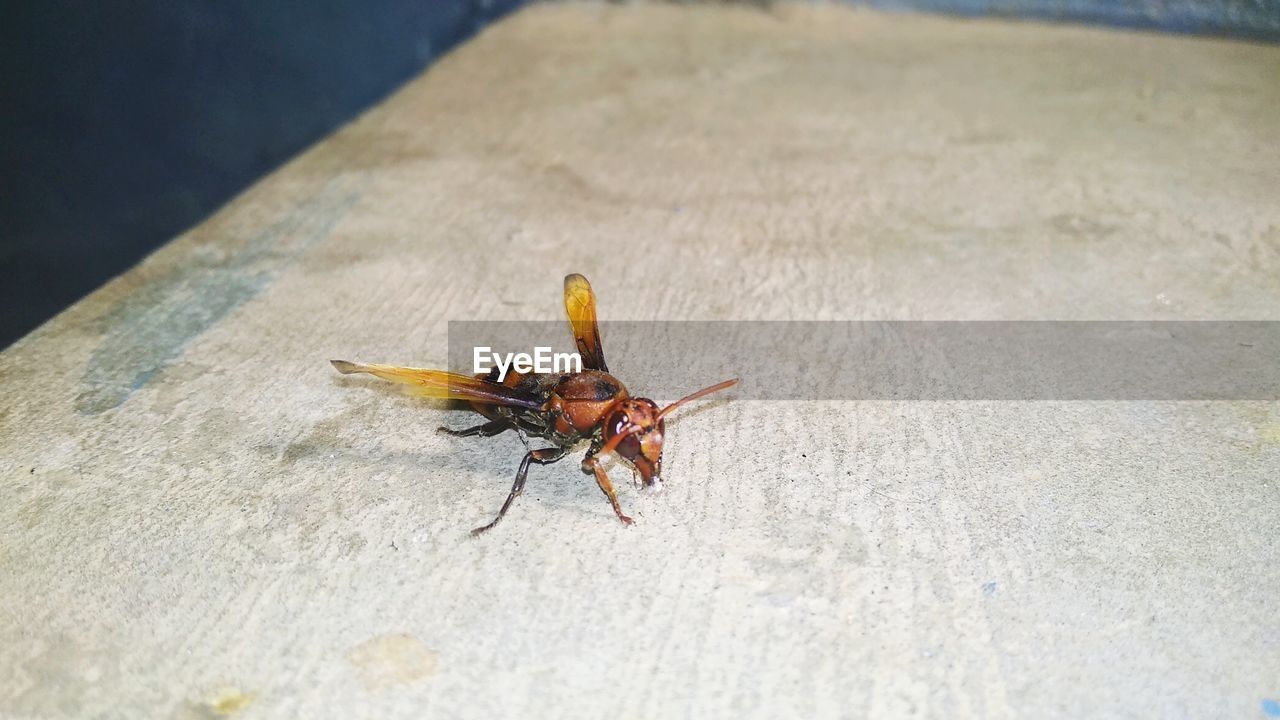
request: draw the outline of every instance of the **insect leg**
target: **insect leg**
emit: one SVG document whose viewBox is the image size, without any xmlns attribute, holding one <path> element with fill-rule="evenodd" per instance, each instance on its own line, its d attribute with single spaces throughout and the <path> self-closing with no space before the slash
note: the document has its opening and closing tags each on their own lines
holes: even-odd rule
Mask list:
<svg viewBox="0 0 1280 720">
<path fill-rule="evenodd" d="M 478 435 L 484 437 L 488 437 L 499 434 L 504 431 L 512 427 L 506 419 L 497 419 L 486 423 L 463 429 L 457 430 L 442 426 L 438 428 L 439 432 L 457 437 L 468 437 Z"/>
<path fill-rule="evenodd" d="M 582 471 L 594 473 L 598 485 L 608 498 L 617 517 L 625 525 L 633 525 L 633 520 L 623 513 L 613 486 L 603 467 L 595 456 L 589 454 L 582 462 Z"/>
<path fill-rule="evenodd" d="M 481 534 L 493 528 L 504 516 L 516 497 L 522 493 L 525 483 L 530 464 L 535 463 L 542 465 L 553 463 L 562 458 L 567 451 L 563 448 L 547 448 L 528 452 L 524 457 L 519 467 L 512 489 L 494 520 L 486 525 L 472 530 L 472 536 Z"/>
</svg>

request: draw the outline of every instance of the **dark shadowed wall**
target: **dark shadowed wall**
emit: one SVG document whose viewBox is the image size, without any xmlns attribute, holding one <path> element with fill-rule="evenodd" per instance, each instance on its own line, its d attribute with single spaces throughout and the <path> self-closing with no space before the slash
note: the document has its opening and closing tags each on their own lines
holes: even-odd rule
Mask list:
<svg viewBox="0 0 1280 720">
<path fill-rule="evenodd" d="M 0 205 L 0 348 L 10 343 L 212 211 L 263 174 L 389 93 L 441 54 L 517 4 L 521 0 L 385 0 L 373 3 L 320 0 L 262 2 L 255 0 L 180 0 L 119 3 L 42 0 L 6 4 L 0 35 L 0 159 L 3 163 Z"/>
</svg>

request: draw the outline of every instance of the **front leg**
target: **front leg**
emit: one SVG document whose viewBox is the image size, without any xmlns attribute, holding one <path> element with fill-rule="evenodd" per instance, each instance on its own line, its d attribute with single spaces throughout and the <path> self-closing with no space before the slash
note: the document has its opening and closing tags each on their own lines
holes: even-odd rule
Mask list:
<svg viewBox="0 0 1280 720">
<path fill-rule="evenodd" d="M 512 488 L 495 519 L 486 525 L 472 530 L 473 537 L 492 529 L 504 516 L 516 497 L 522 493 L 530 464 L 535 462 L 541 465 L 549 464 L 561 459 L 566 452 L 564 448 L 557 447 L 530 451 L 524 457 L 520 465 Z"/>
<path fill-rule="evenodd" d="M 614 487 L 595 454 L 588 454 L 581 466 L 583 471 L 587 473 L 594 473 L 598 485 L 608 498 L 617 517 L 625 525 L 632 525 L 634 521 L 622 512 Z"/>
</svg>

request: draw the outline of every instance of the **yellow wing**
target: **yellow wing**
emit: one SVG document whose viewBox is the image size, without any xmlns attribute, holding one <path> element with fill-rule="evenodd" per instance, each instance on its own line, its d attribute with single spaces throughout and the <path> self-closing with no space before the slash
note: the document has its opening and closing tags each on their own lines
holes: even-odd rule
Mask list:
<svg viewBox="0 0 1280 720">
<path fill-rule="evenodd" d="M 343 374 L 366 373 L 394 382 L 411 386 L 410 393 L 422 397 L 466 401 L 496 405 L 518 407 L 536 410 L 541 408 L 542 403 L 534 396 L 508 387 L 473 377 L 441 370 L 401 367 L 379 364 L 362 364 L 339 360 L 330 360 L 334 367 Z"/>
<path fill-rule="evenodd" d="M 564 296 L 566 309 L 579 354 L 585 368 L 608 372 L 603 353 L 596 316 L 596 306 L 595 297 L 589 282 L 580 274 L 567 275 L 564 281 Z"/>
</svg>

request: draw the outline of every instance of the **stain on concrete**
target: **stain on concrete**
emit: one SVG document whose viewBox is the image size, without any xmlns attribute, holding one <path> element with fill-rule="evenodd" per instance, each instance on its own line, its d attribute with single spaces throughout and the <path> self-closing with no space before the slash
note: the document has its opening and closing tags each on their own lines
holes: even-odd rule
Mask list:
<svg viewBox="0 0 1280 720">
<path fill-rule="evenodd" d="M 378 636 L 352 648 L 347 657 L 368 690 L 378 690 L 396 686 L 413 684 L 434 674 L 438 665 L 438 657 L 416 637 L 406 634 L 392 634 Z"/>
<path fill-rule="evenodd" d="M 289 442 L 282 450 L 271 446 L 263 446 L 256 449 L 268 455 L 274 455 L 276 460 L 283 465 L 290 466 L 309 458 L 320 456 L 331 456 L 347 445 L 345 438 L 349 437 L 355 429 L 368 426 L 377 409 L 377 401 L 370 400 L 354 406 L 313 425 L 301 436 Z"/>
<path fill-rule="evenodd" d="M 111 659 L 115 654 L 112 649 L 85 647 L 68 635 L 59 634 L 42 641 L 39 647 L 27 660 L 21 674 L 30 680 L 26 688 L 6 697 L 0 697 L 0 717 L 78 717 L 83 715 L 87 699 L 99 687 L 110 686 L 118 682 L 118 671 Z"/>
<path fill-rule="evenodd" d="M 221 720 L 235 716 L 250 707 L 257 694 L 244 692 L 234 687 L 225 687 L 217 690 L 204 699 L 187 703 L 176 715 L 182 720 Z"/>
<path fill-rule="evenodd" d="M 237 713 L 248 707 L 254 699 L 254 694 L 242 692 L 234 688 L 228 688 L 219 692 L 211 701 L 208 706 L 214 715 L 218 717 L 228 717 Z"/>
<path fill-rule="evenodd" d="M 355 556 L 368 545 L 367 538 L 362 534 L 358 532 L 353 532 L 348 534 L 339 541 L 339 551 L 340 557 L 347 558 L 351 558 Z"/>
<path fill-rule="evenodd" d="M 224 688 L 216 693 L 209 701 L 206 706 L 213 716 L 219 718 L 227 718 L 244 710 L 253 702 L 255 695 L 251 693 L 246 693 L 234 688 Z"/>
<path fill-rule="evenodd" d="M 562 162 L 553 162 L 541 168 L 541 178 L 549 188 L 568 196 L 586 200 L 597 200 L 612 204 L 618 204 L 626 201 L 626 199 L 589 180 L 571 166 Z"/>
<path fill-rule="evenodd" d="M 750 569 L 757 595 L 771 606 L 782 607 L 821 603 L 835 591 L 832 586 L 833 578 L 839 577 L 841 568 L 865 566 L 869 556 L 864 535 L 857 527 L 841 523 L 819 524 L 802 528 L 797 524 L 775 522 L 757 531 L 778 539 L 778 544 L 765 552 L 752 552 L 742 556 Z M 782 511 L 775 511 L 774 516 L 783 516 Z"/>
<path fill-rule="evenodd" d="M 1256 429 L 1257 441 L 1262 445 L 1280 445 L 1280 422 L 1269 422 L 1259 424 Z"/>
<path fill-rule="evenodd" d="M 93 352 L 80 381 L 80 392 L 75 401 L 76 410 L 83 415 L 96 415 L 121 405 L 131 394 L 151 381 L 158 372 L 180 355 L 186 345 L 257 294 L 298 254 L 327 236 L 358 199 L 360 193 L 347 182 L 335 181 L 251 238 L 229 257 L 197 252 L 167 274 L 143 285 L 107 312 L 102 321 L 105 336 Z"/>
<path fill-rule="evenodd" d="M 1082 215 L 1065 213 L 1055 215 L 1049 218 L 1049 225 L 1060 233 L 1075 238 L 1090 240 L 1098 240 L 1106 238 L 1115 233 L 1119 228 L 1114 225 L 1103 223 Z"/>
</svg>

